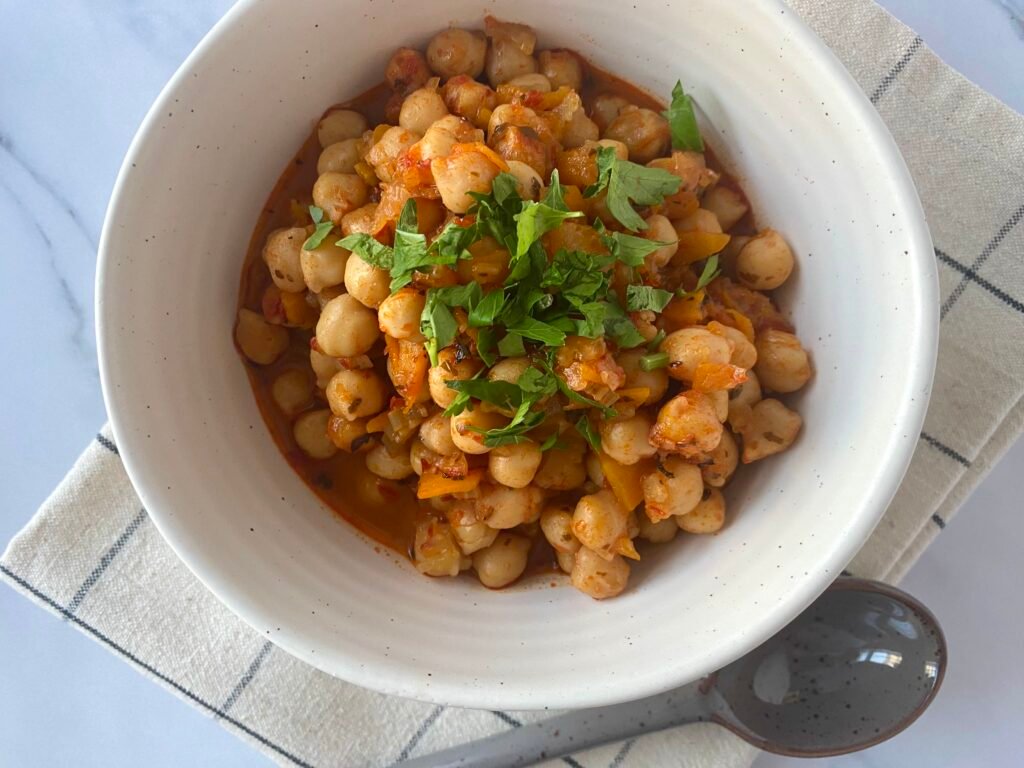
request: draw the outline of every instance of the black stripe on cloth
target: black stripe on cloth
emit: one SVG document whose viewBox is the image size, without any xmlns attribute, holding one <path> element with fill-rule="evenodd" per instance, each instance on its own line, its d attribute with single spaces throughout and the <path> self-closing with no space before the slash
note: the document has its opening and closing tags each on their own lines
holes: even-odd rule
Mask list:
<svg viewBox="0 0 1024 768">
<path fill-rule="evenodd" d="M 103 555 L 97 565 L 81 585 L 67 606 L 67 611 L 72 614 L 77 610 L 88 593 L 104 573 L 114 559 L 124 547 L 148 516 L 143 507 L 129 523 L 111 546 Z"/>
<path fill-rule="evenodd" d="M 397 762 L 401 762 L 407 759 L 426 733 L 443 712 L 445 707 L 441 705 L 437 705 L 428 715 L 400 752 Z"/>
<path fill-rule="evenodd" d="M 505 712 L 497 710 L 492 710 L 491 713 L 507 724 L 517 728 L 523 726 L 521 721 Z M 565 756 L 560 759 L 572 768 L 585 768 L 571 756 Z"/>
<path fill-rule="evenodd" d="M 243 691 L 247 688 L 259 670 L 268 655 L 273 648 L 273 643 L 270 641 L 266 641 L 261 648 L 239 681 L 219 709 L 225 712 L 229 711 L 234 705 Z"/>
<path fill-rule="evenodd" d="M 1001 227 L 987 244 L 981 253 L 969 267 L 970 271 L 976 273 L 984 264 L 1005 238 L 1024 217 L 1024 205 L 1021 205 Z M 940 311 L 940 318 L 944 318 L 963 293 L 970 279 L 965 275 L 953 290 L 943 305 Z"/>
<path fill-rule="evenodd" d="M 609 765 L 609 768 L 619 768 L 635 743 L 637 739 L 633 738 L 625 741 L 619 751 Z"/>
<path fill-rule="evenodd" d="M 880 100 L 900 74 L 906 67 L 923 44 L 923 40 L 920 36 L 916 36 L 901 57 L 890 70 L 882 79 L 870 97 L 871 104 L 877 105 Z"/>
<path fill-rule="evenodd" d="M 0 563 L 0 571 L 17 584 L 67 619 L 138 667 L 147 672 L 205 710 L 229 723 L 244 733 L 302 768 L 315 768 L 311 764 L 290 752 L 210 703 L 143 660 L 114 641 L 101 631 L 70 612 L 50 597 L 16 574 L 4 565 Z"/>
<path fill-rule="evenodd" d="M 936 256 L 942 262 L 960 273 L 967 279 L 973 282 L 1016 311 L 1024 313 L 1024 303 L 1010 296 L 1004 291 L 976 273 L 973 269 L 962 264 L 939 249 L 935 249 Z"/>
<path fill-rule="evenodd" d="M 97 434 L 95 438 L 98 443 L 109 451 L 116 455 L 119 455 L 119 450 L 116 445 L 112 441 L 101 434 Z"/>
<path fill-rule="evenodd" d="M 946 521 L 941 517 L 937 514 L 933 514 L 931 518 L 932 520 L 940 529 L 944 529 L 946 526 Z"/>
<path fill-rule="evenodd" d="M 944 455 L 960 464 L 966 468 L 970 468 L 971 464 L 969 460 L 959 453 L 927 433 L 921 432 L 921 439 Z"/>
</svg>

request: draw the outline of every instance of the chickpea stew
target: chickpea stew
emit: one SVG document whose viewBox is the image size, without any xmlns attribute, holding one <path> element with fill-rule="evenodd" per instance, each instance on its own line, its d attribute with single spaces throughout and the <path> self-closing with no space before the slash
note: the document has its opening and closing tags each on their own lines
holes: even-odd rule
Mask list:
<svg viewBox="0 0 1024 768">
<path fill-rule="evenodd" d="M 622 593 L 638 551 L 635 540 L 662 545 L 683 534 L 715 534 L 726 522 L 725 488 L 738 467 L 786 450 L 798 436 L 802 418 L 777 398 L 801 389 L 812 375 L 808 355 L 770 295 L 794 269 L 794 254 L 780 232 L 754 229 L 746 198 L 704 147 L 691 100 L 677 83 L 668 108 L 565 50 L 539 50 L 533 29 L 487 17 L 483 31 L 449 28 L 432 37 L 424 52 L 402 47 L 387 64 L 384 85 L 326 113 L 274 190 L 254 233 L 243 273 L 235 337 L 267 425 L 293 467 L 328 505 L 371 537 L 407 555 L 424 575 L 453 577 L 470 570 L 486 587 L 503 588 L 540 563 L 561 568 L 585 594 L 602 599 Z"/>
</svg>

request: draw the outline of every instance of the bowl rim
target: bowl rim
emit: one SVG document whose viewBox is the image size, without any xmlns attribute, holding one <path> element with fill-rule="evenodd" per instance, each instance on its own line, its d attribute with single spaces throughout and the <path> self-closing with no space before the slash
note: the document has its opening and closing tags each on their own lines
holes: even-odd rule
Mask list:
<svg viewBox="0 0 1024 768">
<path fill-rule="evenodd" d="M 550 692 L 512 696 L 495 688 L 464 687 L 435 678 L 428 687 L 383 663 L 346 657 L 344 664 L 328 665 L 301 640 L 301 631 L 272 641 L 283 650 L 316 668 L 351 683 L 389 695 L 454 706 L 483 709 L 529 709 L 600 706 L 650 696 L 687 683 L 726 665 L 780 630 L 820 595 L 863 545 L 883 515 L 908 469 L 927 411 L 938 351 L 939 325 L 938 303 L 939 287 L 932 242 L 916 187 L 893 137 L 864 92 L 825 42 L 782 0 L 750 0 L 777 15 L 782 29 L 816 64 L 821 76 L 834 83 L 863 129 L 865 142 L 887 164 L 896 199 L 903 199 L 909 260 L 919 294 L 912 322 L 918 335 L 908 369 L 908 389 L 922 394 L 903 406 L 903 422 L 893 425 L 890 441 L 883 452 L 891 459 L 880 472 L 863 508 L 874 511 L 860 515 L 842 538 L 834 542 L 823 561 L 829 567 L 807 577 L 782 598 L 755 631 L 721 641 L 716 651 L 707 654 L 713 666 L 703 672 L 681 666 L 667 672 L 655 686 L 623 678 L 599 691 L 561 691 L 553 701 Z M 205 35 L 162 88 L 133 137 L 114 184 L 99 241 L 95 291 L 95 330 L 104 403 L 128 478 L 158 530 L 180 560 L 223 605 L 255 630 L 269 624 L 268 612 L 246 606 L 235 597 L 242 591 L 233 579 L 224 576 L 216 561 L 191 552 L 189 537 L 177 528 L 173 515 L 163 513 L 158 491 L 140 484 L 142 442 L 121 418 L 120 401 L 129 395 L 111 383 L 116 375 L 108 348 L 116 343 L 116 327 L 108 320 L 107 279 L 114 263 L 111 241 L 133 167 L 144 145 L 156 135 L 155 127 L 172 102 L 177 89 L 227 31 L 255 11 L 264 0 L 238 0 Z"/>
</svg>

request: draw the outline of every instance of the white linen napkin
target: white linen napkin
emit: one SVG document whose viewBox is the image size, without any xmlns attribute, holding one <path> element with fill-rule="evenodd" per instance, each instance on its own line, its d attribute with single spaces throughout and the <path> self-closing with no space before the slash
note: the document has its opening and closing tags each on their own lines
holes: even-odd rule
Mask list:
<svg viewBox="0 0 1024 768">
<path fill-rule="evenodd" d="M 868 0 L 790 0 L 790 4 L 838 54 L 879 110 L 899 144 L 918 186 L 932 229 L 941 280 L 942 330 L 937 377 L 926 424 L 907 477 L 881 524 L 849 567 L 857 575 L 896 581 L 901 577 L 1022 430 L 1024 417 L 1024 119 L 944 65 L 915 34 Z M 156 531 L 128 481 L 110 431 L 106 427 L 0 559 L 0 576 L 15 588 L 78 628 L 281 764 L 303 766 L 382 766 L 521 725 L 545 714 L 461 710 L 379 695 L 333 678 L 284 653 L 229 612 L 187 570 Z M 545 765 L 621 768 L 670 764 L 695 768 L 749 766 L 757 751 L 714 725 L 692 725 L 581 753 Z"/>
</svg>

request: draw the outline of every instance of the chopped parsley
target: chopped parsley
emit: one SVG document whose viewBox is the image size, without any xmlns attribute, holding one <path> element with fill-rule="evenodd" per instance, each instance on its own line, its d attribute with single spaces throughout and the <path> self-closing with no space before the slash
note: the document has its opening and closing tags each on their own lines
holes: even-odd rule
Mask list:
<svg viewBox="0 0 1024 768">
<path fill-rule="evenodd" d="M 324 220 L 324 212 L 321 208 L 311 205 L 308 209 L 312 220 L 315 225 L 315 230 L 304 242 L 302 248 L 305 250 L 312 250 L 318 247 L 332 230 L 334 225 L 330 220 Z"/>
<path fill-rule="evenodd" d="M 606 204 L 610 212 L 628 231 L 640 231 L 648 226 L 633 205 L 647 206 L 661 203 L 665 196 L 677 193 L 682 181 L 676 176 L 660 168 L 652 168 L 618 159 L 612 147 L 600 147 L 597 158 L 598 178 L 595 184 L 588 186 L 584 193 L 589 198 L 607 189 Z"/>
<path fill-rule="evenodd" d="M 673 148 L 679 150 L 688 150 L 698 152 L 704 152 L 704 145 L 697 122 L 692 98 L 684 92 L 681 81 L 677 81 L 672 92 L 672 98 L 669 108 L 664 114 L 669 123 Z"/>
</svg>

